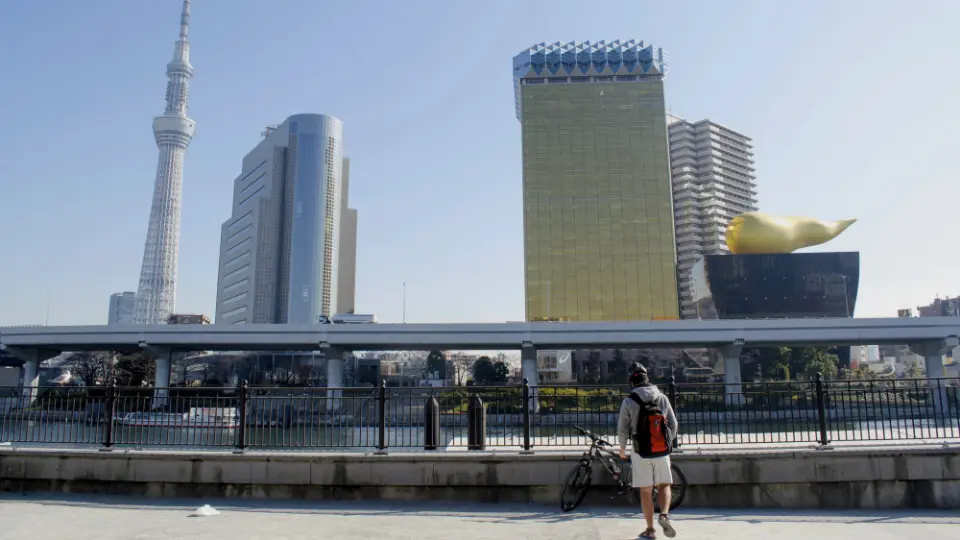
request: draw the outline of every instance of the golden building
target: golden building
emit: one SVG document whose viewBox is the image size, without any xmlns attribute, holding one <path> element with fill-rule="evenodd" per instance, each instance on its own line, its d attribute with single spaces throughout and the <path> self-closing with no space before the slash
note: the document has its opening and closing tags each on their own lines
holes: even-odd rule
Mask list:
<svg viewBox="0 0 960 540">
<path fill-rule="evenodd" d="M 574 42 L 536 45 L 513 59 L 517 114 L 522 126 L 526 314 L 527 320 L 562 317 L 574 321 L 678 319 L 675 241 L 663 77 L 666 65 L 663 50 L 634 40 L 608 42 Z"/>
</svg>

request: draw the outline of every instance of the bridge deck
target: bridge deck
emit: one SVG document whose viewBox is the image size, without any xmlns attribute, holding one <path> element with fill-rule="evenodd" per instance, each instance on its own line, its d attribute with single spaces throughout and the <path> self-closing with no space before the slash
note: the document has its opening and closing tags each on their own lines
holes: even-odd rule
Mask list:
<svg viewBox="0 0 960 540">
<path fill-rule="evenodd" d="M 0 344 L 6 347 L 63 351 L 99 350 L 136 350 L 140 343 L 180 350 L 315 350 L 323 344 L 347 350 L 517 349 L 526 344 L 541 349 L 712 347 L 741 343 L 753 346 L 776 345 L 812 345 L 901 344 L 939 340 L 960 336 L 960 317 L 930 317 L 925 318 L 724 320 L 558 323 L 297 325 L 186 325 L 19 327 L 0 328 Z"/>
</svg>

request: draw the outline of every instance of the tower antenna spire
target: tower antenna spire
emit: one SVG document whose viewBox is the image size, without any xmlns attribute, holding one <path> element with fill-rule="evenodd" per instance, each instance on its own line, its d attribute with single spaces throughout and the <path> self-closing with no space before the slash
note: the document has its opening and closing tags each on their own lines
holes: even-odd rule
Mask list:
<svg viewBox="0 0 960 540">
<path fill-rule="evenodd" d="M 185 152 L 194 134 L 196 123 L 187 116 L 189 81 L 194 71 L 189 59 L 190 46 L 188 40 L 190 0 L 184 0 L 181 11 L 179 37 L 175 44 L 173 59 L 166 65 L 167 83 L 164 113 L 153 120 L 153 130 L 159 151 L 152 202 L 136 300 L 135 323 L 140 325 L 165 323 L 174 308 L 175 298 L 182 196 L 183 164 Z"/>
<path fill-rule="evenodd" d="M 190 0 L 184 0 L 181 14 L 180 25 L 180 31 L 179 36 L 181 40 L 186 41 L 188 36 L 189 23 L 190 13 Z"/>
</svg>

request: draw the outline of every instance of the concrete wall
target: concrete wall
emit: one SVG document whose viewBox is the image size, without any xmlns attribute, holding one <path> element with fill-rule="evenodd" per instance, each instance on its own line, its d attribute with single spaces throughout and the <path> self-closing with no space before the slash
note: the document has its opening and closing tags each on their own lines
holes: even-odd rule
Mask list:
<svg viewBox="0 0 960 540">
<path fill-rule="evenodd" d="M 575 454 L 537 453 L 530 455 L 474 453 L 316 454 L 233 454 L 206 452 L 156 452 L 129 450 L 101 451 L 94 450 L 0 449 L 0 491 L 88 492 L 173 497 L 195 497 L 427 499 L 558 503 L 561 482 L 579 457 Z M 791 451 L 734 453 L 677 454 L 674 458 L 691 483 L 684 507 L 849 508 L 960 508 L 960 457 L 955 448 L 928 449 Z M 595 491 L 586 503 L 610 504 L 607 488 Z"/>
</svg>

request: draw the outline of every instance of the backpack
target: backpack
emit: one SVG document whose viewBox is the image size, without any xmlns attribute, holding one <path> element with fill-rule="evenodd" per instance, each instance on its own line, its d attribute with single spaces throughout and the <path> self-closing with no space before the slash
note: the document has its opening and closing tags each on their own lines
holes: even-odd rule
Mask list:
<svg viewBox="0 0 960 540">
<path fill-rule="evenodd" d="M 628 396 L 640 406 L 639 416 L 636 423 L 636 428 L 633 436 L 634 450 L 640 457 L 649 458 L 664 456 L 671 454 L 671 442 L 667 430 L 667 421 L 665 415 L 656 402 L 650 403 L 645 402 L 636 394 L 631 392 Z"/>
</svg>

